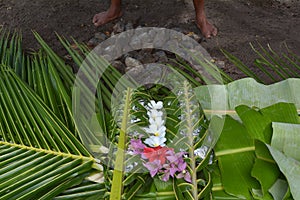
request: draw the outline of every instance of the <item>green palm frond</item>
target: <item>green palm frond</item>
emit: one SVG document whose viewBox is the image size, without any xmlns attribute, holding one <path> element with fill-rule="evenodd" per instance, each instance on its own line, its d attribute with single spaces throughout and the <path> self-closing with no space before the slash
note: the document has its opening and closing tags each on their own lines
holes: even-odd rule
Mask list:
<svg viewBox="0 0 300 200">
<path fill-rule="evenodd" d="M 287 47 L 287 53 L 283 53 L 279 54 L 272 49 L 270 45 L 266 48 L 259 44 L 256 48 L 252 43 L 250 45 L 252 49 L 258 57 L 258 58 L 254 60 L 254 64 L 261 73 L 262 71 L 263 77 L 259 75 L 256 69 L 245 65 L 243 62 L 236 57 L 225 50 L 222 50 L 223 54 L 239 69 L 247 76 L 255 79 L 259 82 L 266 84 L 273 82 L 277 82 L 285 79 L 292 78 L 299 78 L 300 72 L 300 61 L 298 56 L 296 55 Z"/>
<path fill-rule="evenodd" d="M 39 195 L 39 199 L 51 199 L 66 189 L 79 183 L 88 175 L 92 168 L 93 163 L 93 159 L 86 157 L 78 156 L 30 147 L 4 142 L 0 142 L 1 167 L 0 174 L 1 183 L 0 186 L 0 191 L 1 199 L 32 199 Z"/>
<path fill-rule="evenodd" d="M 26 61 L 26 56 L 24 56 L 23 51 L 22 53 L 21 42 L 22 40 L 21 35 L 16 32 L 12 33 L 12 34 L 8 31 L 7 31 L 0 29 L 0 57 L 1 63 L 11 67 L 13 69 L 19 74 L 24 70 L 22 66 Z"/>
<path fill-rule="evenodd" d="M 116 154 L 116 160 L 115 158 L 113 177 L 111 191 L 110 195 L 110 199 L 113 200 L 121 199 L 122 194 L 123 190 L 123 176 L 125 167 L 124 164 L 125 160 L 126 142 L 126 138 L 129 121 L 131 106 L 131 97 L 132 93 L 131 89 L 127 89 L 127 90 L 124 96 L 124 103 L 121 103 L 121 108 L 119 108 L 116 112 L 116 116 L 117 118 L 121 117 L 121 122 L 120 133 L 118 139 L 118 148 Z"/>
<path fill-rule="evenodd" d="M 1 119 L 1 136 L 5 142 L 12 142 L 23 145 L 61 152 L 72 153 L 77 155 L 90 156 L 89 152 L 85 148 L 79 141 L 56 116 L 24 82 L 10 69 L 2 66 L 0 70 L 1 74 L 1 81 L 0 86 L 2 95 L 1 96 Z"/>
<path fill-rule="evenodd" d="M 92 168 L 95 163 L 94 159 L 79 141 L 39 98 L 29 87 L 24 84 L 14 72 L 2 66 L 1 69 L 1 83 L 0 87 L 1 95 L 1 120 L 0 124 L 1 130 L 0 136 L 1 158 L 1 180 L 6 180 L 0 185 L 1 195 L 2 199 L 30 199 L 37 195 L 48 200 L 66 189 L 79 183 L 92 172 Z"/>
<path fill-rule="evenodd" d="M 72 113 L 68 111 L 68 100 L 70 100 L 70 85 L 63 81 L 70 68 L 63 63 L 61 72 L 47 54 L 40 52 L 25 56 L 21 48 L 21 39 L 20 35 L 16 33 L 12 35 L 10 33 L 3 31 L 0 38 L 0 53 L 1 57 L 0 64 L 0 102 L 1 106 L 0 123 L 0 162 L 1 168 L 0 175 L 1 183 L 0 187 L 1 195 L 1 199 L 51 199 L 57 196 L 61 198 L 68 198 L 70 195 L 77 198 L 92 196 L 94 194 L 100 194 L 99 186 L 103 189 L 103 185 L 85 180 L 92 172 L 100 173 L 101 166 L 97 165 L 93 157 L 76 136 Z M 91 185 L 97 185 L 98 189 L 91 187 L 89 192 L 85 193 L 78 191 L 82 187 L 83 182 L 87 182 Z M 60 194 L 66 190 L 75 190 L 67 195 Z"/>
</svg>

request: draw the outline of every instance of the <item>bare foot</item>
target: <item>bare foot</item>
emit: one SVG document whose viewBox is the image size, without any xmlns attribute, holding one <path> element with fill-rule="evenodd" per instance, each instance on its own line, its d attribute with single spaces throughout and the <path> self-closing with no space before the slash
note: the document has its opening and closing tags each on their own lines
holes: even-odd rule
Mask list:
<svg viewBox="0 0 300 200">
<path fill-rule="evenodd" d="M 95 26 L 100 26 L 105 24 L 121 16 L 122 15 L 122 11 L 120 9 L 118 10 L 114 9 L 110 9 L 107 11 L 96 14 L 93 18 L 93 22 Z"/>
<path fill-rule="evenodd" d="M 211 38 L 212 36 L 216 36 L 217 34 L 217 28 L 210 23 L 208 21 L 205 16 L 197 16 L 196 21 L 197 27 L 201 30 L 202 34 L 205 38 Z"/>
</svg>

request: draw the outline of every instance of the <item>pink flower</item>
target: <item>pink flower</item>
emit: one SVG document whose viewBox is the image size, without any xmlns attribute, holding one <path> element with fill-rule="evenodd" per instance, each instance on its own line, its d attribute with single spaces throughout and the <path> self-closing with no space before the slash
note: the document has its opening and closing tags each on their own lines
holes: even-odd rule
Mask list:
<svg viewBox="0 0 300 200">
<path fill-rule="evenodd" d="M 131 138 L 129 147 L 132 151 L 133 149 L 133 154 L 137 155 L 138 154 L 142 154 L 146 145 L 143 144 L 141 140 L 142 139 L 132 139 Z"/>
<path fill-rule="evenodd" d="M 150 161 L 148 162 L 152 162 L 156 160 L 159 160 L 162 165 L 165 164 L 167 155 L 168 155 L 167 152 L 172 149 L 170 149 L 170 148 L 158 146 L 158 147 L 151 148 L 149 147 L 145 147 L 144 150 L 142 154 L 142 158 L 147 159 Z"/>
<path fill-rule="evenodd" d="M 161 179 L 162 181 L 167 182 L 169 180 L 170 176 L 170 172 L 168 171 L 164 171 L 164 174 Z"/>
<path fill-rule="evenodd" d="M 162 166 L 166 169 L 165 172 L 168 172 L 169 175 L 173 177 L 174 177 L 175 174 L 178 170 L 177 166 L 173 163 L 169 163 Z"/>
<path fill-rule="evenodd" d="M 167 156 L 168 161 L 172 162 L 170 163 L 175 163 L 184 162 L 183 159 L 183 157 L 182 156 L 186 153 L 184 152 L 179 152 L 175 154 L 174 150 L 168 152 L 169 156 Z"/>
<path fill-rule="evenodd" d="M 153 177 L 157 174 L 160 169 L 162 169 L 162 164 L 161 166 L 160 160 L 155 160 L 152 162 L 148 162 L 144 164 L 143 165 L 149 170 L 151 177 Z"/>
<path fill-rule="evenodd" d="M 191 183 L 192 181 L 191 180 L 191 176 L 189 172 L 185 170 L 183 170 L 179 175 L 178 173 L 177 178 L 184 178 L 185 180 L 186 181 Z"/>
</svg>

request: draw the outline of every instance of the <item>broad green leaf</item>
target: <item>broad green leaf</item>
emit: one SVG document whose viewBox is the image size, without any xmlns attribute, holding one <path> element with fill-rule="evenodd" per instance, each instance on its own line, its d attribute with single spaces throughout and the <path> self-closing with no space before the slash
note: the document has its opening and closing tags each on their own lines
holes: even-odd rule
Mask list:
<svg viewBox="0 0 300 200">
<path fill-rule="evenodd" d="M 261 141 L 264 142 L 270 141 L 271 135 L 271 120 L 268 116 L 264 116 L 261 112 L 251 108 L 247 106 L 241 105 L 236 108 L 236 111 L 241 119 L 244 125 L 248 131 L 252 140 L 256 139 Z"/>
<path fill-rule="evenodd" d="M 250 107 L 264 108 L 272 105 L 276 103 L 281 102 L 294 103 L 297 109 L 300 109 L 300 79 L 291 78 L 275 84 L 266 86 L 257 82 L 251 78 L 245 78 L 230 83 L 226 85 L 214 85 L 202 86 L 195 88 L 195 92 L 197 97 L 201 104 L 201 105 L 205 112 L 209 116 L 217 114 L 226 114 L 235 115 L 234 109 L 240 105 L 246 105 Z"/>
<path fill-rule="evenodd" d="M 278 167 L 270 154 L 268 149 L 265 145 L 265 144 L 259 141 L 255 141 L 255 149 L 256 157 L 251 174 L 251 175 L 259 181 L 261 186 L 261 194 L 262 195 L 257 198 L 264 199 L 270 199 L 272 200 L 272 196 L 270 195 L 268 191 L 275 182 L 279 176 L 280 175 L 280 171 Z"/>
<path fill-rule="evenodd" d="M 262 196 L 260 196 L 260 198 L 265 200 L 269 199 L 272 200 L 272 198 L 268 192 L 268 190 L 274 183 L 274 179 L 275 181 L 278 177 L 280 173 L 276 164 L 275 163 L 271 163 L 260 159 L 255 159 L 255 161 L 251 175 L 259 181 L 261 185 L 262 189 Z"/>
<path fill-rule="evenodd" d="M 218 160 L 219 168 L 220 168 L 222 184 L 226 193 L 242 199 L 251 199 L 252 197 L 250 190 L 253 188 L 257 189 L 259 186 L 258 182 L 251 176 L 252 165 L 253 165 L 255 159 L 255 155 L 254 150 L 255 150 L 254 141 L 250 136 L 244 126 L 237 121 L 228 116 L 227 115 L 225 122 L 220 138 L 215 147 L 215 154 Z"/>
<path fill-rule="evenodd" d="M 300 192 L 299 188 L 300 182 L 300 162 L 292 158 L 285 155 L 274 147 L 268 145 L 268 147 L 273 157 L 277 163 L 281 171 L 285 176 L 286 177 L 290 187 L 291 193 L 294 199 L 300 199 Z"/>
<path fill-rule="evenodd" d="M 240 198 L 227 194 L 229 193 L 226 193 L 222 184 L 221 175 L 220 169 L 219 168 L 216 162 L 209 168 L 213 171 L 211 172 L 212 178 L 213 179 L 212 182 L 213 182 L 212 193 L 213 199 L 218 200 L 228 199 L 229 200 L 236 200 Z"/>
<path fill-rule="evenodd" d="M 246 141 L 254 143 L 255 139 L 259 140 L 255 144 L 255 150 L 256 156 L 254 156 L 252 161 L 248 162 L 247 166 L 251 169 L 246 177 L 251 175 L 257 179 L 261 186 L 261 190 L 256 190 L 259 188 L 251 188 L 253 193 L 257 198 L 264 199 L 271 199 L 271 197 L 268 193 L 268 189 L 272 186 L 279 176 L 280 172 L 273 159 L 269 153 L 268 149 L 264 147 L 264 144 L 259 141 L 270 143 L 272 132 L 272 126 L 271 128 L 272 121 L 281 121 L 293 123 L 299 123 L 299 118 L 295 107 L 293 104 L 283 103 L 279 103 L 260 110 L 254 109 L 243 105 L 236 108 L 238 114 L 243 123 L 244 126 L 240 125 L 242 127 L 235 127 L 233 124 L 229 125 L 232 135 L 235 131 L 245 135 L 248 133 Z M 237 137 L 240 141 L 242 137 L 234 134 L 231 138 L 236 138 L 230 141 L 230 138 L 223 135 L 227 127 L 225 123 L 221 136 L 215 148 L 222 176 L 222 183 L 225 191 L 229 193 L 226 189 L 223 176 L 227 176 L 225 172 L 222 171 L 222 164 L 225 165 L 222 157 L 218 157 L 218 150 L 219 146 L 225 153 L 227 149 L 224 144 L 236 145 L 237 141 Z M 231 160 L 232 163 L 236 163 L 236 159 L 244 160 L 236 155 Z M 231 167 L 229 160 L 226 165 Z M 243 165 L 247 165 L 245 161 Z M 239 124 L 236 120 L 235 123 Z"/>
<path fill-rule="evenodd" d="M 298 124 L 277 123 L 273 123 L 272 126 L 274 131 L 273 132 L 273 138 L 272 136 L 271 146 L 282 152 L 287 156 L 292 158 L 298 161 L 300 161 L 300 125 Z"/>
<path fill-rule="evenodd" d="M 271 142 L 272 132 L 271 122 L 282 122 L 295 123 L 299 123 L 299 119 L 296 108 L 295 108 L 294 104 L 284 103 L 278 103 L 268 107 L 258 110 L 241 105 L 236 108 L 237 113 L 253 139 L 257 139 L 261 141 L 269 144 Z"/>
<path fill-rule="evenodd" d="M 289 195 L 289 188 L 288 184 L 286 180 L 278 179 L 276 181 L 269 190 L 270 194 L 273 196 L 274 200 L 279 200 L 288 199 L 285 197 Z"/>
</svg>

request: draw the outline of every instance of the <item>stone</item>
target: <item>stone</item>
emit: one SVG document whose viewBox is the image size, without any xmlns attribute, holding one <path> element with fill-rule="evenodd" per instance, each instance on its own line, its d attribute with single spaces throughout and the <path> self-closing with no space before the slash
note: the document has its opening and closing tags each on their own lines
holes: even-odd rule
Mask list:
<svg viewBox="0 0 300 200">
<path fill-rule="evenodd" d="M 125 60 L 125 64 L 128 69 L 125 70 L 128 71 L 126 70 L 134 68 L 141 65 L 143 64 L 138 60 L 131 57 L 126 57 Z"/>
<path fill-rule="evenodd" d="M 133 25 L 133 23 L 132 22 L 128 22 L 125 26 L 125 31 L 130 30 L 134 28 Z"/>
<path fill-rule="evenodd" d="M 219 68 L 224 69 L 225 69 L 225 61 L 220 60 L 216 60 L 218 61 L 215 61 L 215 63 Z"/>
<path fill-rule="evenodd" d="M 197 41 L 198 42 L 199 42 L 203 39 L 201 37 L 193 32 L 190 32 L 186 35 Z"/>
<path fill-rule="evenodd" d="M 87 44 L 89 47 L 93 47 L 97 46 L 100 42 L 99 40 L 95 38 L 91 38 L 87 43 Z"/>
<path fill-rule="evenodd" d="M 111 65 L 115 68 L 121 73 L 123 73 L 121 74 L 125 73 L 126 65 L 125 67 L 125 63 L 124 65 L 121 61 L 118 60 L 116 60 L 112 62 Z"/>
<path fill-rule="evenodd" d="M 168 62 L 168 58 L 165 52 L 163 51 L 158 51 L 154 53 L 154 57 L 155 57 L 157 62 L 165 63 Z"/>
<path fill-rule="evenodd" d="M 89 47 L 94 47 L 98 45 L 102 42 L 108 38 L 104 33 L 99 32 L 95 34 L 94 37 L 89 40 L 87 44 Z"/>
<path fill-rule="evenodd" d="M 139 55 L 138 59 L 141 60 L 143 63 L 147 63 L 151 62 L 149 63 L 155 62 L 155 58 L 154 60 L 153 57 L 152 53 L 153 49 L 149 48 L 151 49 L 146 48 L 148 49 L 143 49 L 139 51 Z"/>
<path fill-rule="evenodd" d="M 115 34 L 123 32 L 125 30 L 125 26 L 124 22 L 120 21 L 116 23 L 113 27 L 113 33 Z"/>
<path fill-rule="evenodd" d="M 96 35 L 94 37 L 98 40 L 102 42 L 103 41 L 107 39 L 108 38 L 106 34 L 99 32 L 94 34 Z"/>
</svg>

